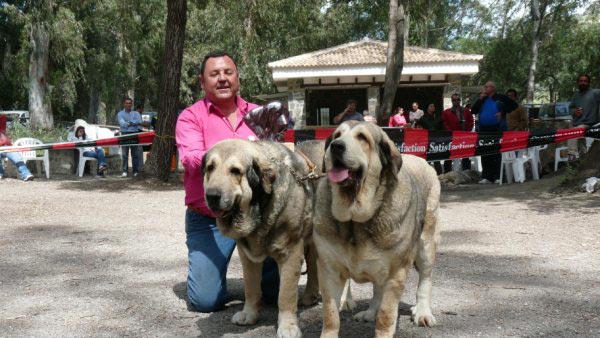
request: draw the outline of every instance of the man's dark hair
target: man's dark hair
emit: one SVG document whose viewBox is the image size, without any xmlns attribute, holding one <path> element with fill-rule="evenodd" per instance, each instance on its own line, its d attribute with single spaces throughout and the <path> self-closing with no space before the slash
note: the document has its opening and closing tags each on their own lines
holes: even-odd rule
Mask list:
<svg viewBox="0 0 600 338">
<path fill-rule="evenodd" d="M 201 65 L 200 71 L 200 75 L 204 75 L 203 74 L 207 60 L 211 58 L 224 57 L 226 56 L 230 58 L 233 62 L 237 70 L 237 65 L 234 58 L 228 53 L 224 51 L 213 51 L 205 55 Z"/>
<path fill-rule="evenodd" d="M 350 99 L 346 101 L 346 105 L 349 105 L 353 103 L 357 105 L 358 105 L 358 101 L 354 99 Z"/>
<path fill-rule="evenodd" d="M 125 96 L 122 101 L 124 103 L 125 101 L 129 101 L 133 102 L 133 100 L 129 97 Z"/>
<path fill-rule="evenodd" d="M 588 82 L 591 82 L 591 79 L 589 75 L 584 73 L 585 74 L 580 74 L 577 78 L 577 83 L 581 77 L 586 77 L 588 80 Z"/>
<path fill-rule="evenodd" d="M 513 93 L 515 97 L 518 97 L 518 93 L 515 89 L 511 88 L 512 89 L 508 89 L 506 92 L 507 96 L 509 93 Z"/>
<path fill-rule="evenodd" d="M 143 109 L 144 108 L 142 104 L 137 104 L 136 106 L 136 110 L 141 109 Z"/>
</svg>

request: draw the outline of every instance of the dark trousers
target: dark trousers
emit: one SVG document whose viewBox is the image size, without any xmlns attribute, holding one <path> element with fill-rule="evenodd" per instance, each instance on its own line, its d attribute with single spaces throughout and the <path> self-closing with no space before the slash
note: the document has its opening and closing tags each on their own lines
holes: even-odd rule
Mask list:
<svg viewBox="0 0 600 338">
<path fill-rule="evenodd" d="M 482 173 L 481 177 L 492 182 L 500 178 L 501 154 L 499 153 L 481 157 Z M 502 132 L 500 125 L 495 125 L 493 126 L 480 126 L 480 132 Z"/>
<path fill-rule="evenodd" d="M 471 162 L 470 158 L 462 158 L 461 161 L 461 170 L 470 170 L 471 168 Z M 444 163 L 444 174 L 453 170 L 453 160 L 445 160 Z"/>
</svg>

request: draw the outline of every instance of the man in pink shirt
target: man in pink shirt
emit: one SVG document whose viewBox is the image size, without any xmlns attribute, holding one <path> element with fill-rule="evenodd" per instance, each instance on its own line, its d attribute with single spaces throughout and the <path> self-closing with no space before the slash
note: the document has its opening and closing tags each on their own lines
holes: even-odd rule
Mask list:
<svg viewBox="0 0 600 338">
<path fill-rule="evenodd" d="M 180 159 L 185 169 L 184 184 L 187 209 L 185 218 L 189 265 L 187 283 L 187 292 L 190 303 L 199 312 L 212 312 L 223 308 L 227 300 L 226 271 L 235 246 L 235 241 L 221 234 L 217 228 L 215 216 L 208 208 L 205 201 L 201 168 L 203 156 L 214 144 L 224 139 L 232 138 L 256 140 L 256 136 L 243 121 L 243 116 L 256 105 L 247 102 L 238 96 L 239 88 L 239 76 L 236 64 L 231 56 L 224 52 L 213 52 L 206 55 L 203 60 L 199 78 L 201 86 L 205 93 L 205 97 L 183 111 L 179 116 L 176 127 L 176 140 Z M 264 300 L 268 301 L 277 300 L 279 281 L 277 265 L 271 258 L 264 261 L 262 287 Z"/>
</svg>

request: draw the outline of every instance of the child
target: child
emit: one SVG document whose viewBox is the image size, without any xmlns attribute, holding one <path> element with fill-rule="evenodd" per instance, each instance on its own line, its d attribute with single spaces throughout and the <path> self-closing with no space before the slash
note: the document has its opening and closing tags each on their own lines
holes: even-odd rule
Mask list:
<svg viewBox="0 0 600 338">
<path fill-rule="evenodd" d="M 83 147 L 83 156 L 88 157 L 96 158 L 98 165 L 97 172 L 97 176 L 104 178 L 104 174 L 107 168 L 107 163 L 105 157 L 104 150 L 100 147 Z M 86 134 L 85 128 L 88 124 L 84 121 L 80 119 L 75 121 L 75 131 L 73 135 L 69 135 L 68 140 L 74 142 L 80 141 L 93 140 L 92 138 L 88 138 Z"/>
</svg>

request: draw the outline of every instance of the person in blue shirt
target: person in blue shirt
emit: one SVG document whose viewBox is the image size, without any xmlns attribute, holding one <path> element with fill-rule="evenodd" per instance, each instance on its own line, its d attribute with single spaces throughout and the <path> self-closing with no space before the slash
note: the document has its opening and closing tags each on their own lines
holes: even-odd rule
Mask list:
<svg viewBox="0 0 600 338">
<path fill-rule="evenodd" d="M 123 101 L 123 110 L 117 113 L 117 117 L 120 128 L 121 135 L 125 135 L 129 134 L 138 133 L 139 129 L 142 125 L 142 120 L 140 115 L 137 111 L 132 110 L 133 102 L 131 98 L 127 97 Z M 143 166 L 143 153 L 142 146 L 135 145 L 137 146 L 122 146 L 122 177 L 128 177 L 128 172 L 129 152 L 131 149 L 133 177 L 136 177 Z"/>
<path fill-rule="evenodd" d="M 518 107 L 517 103 L 505 95 L 496 93 L 496 84 L 492 81 L 487 81 L 484 86 L 480 97 L 475 103 L 472 108 L 472 114 L 476 114 L 479 116 L 478 120 L 480 132 L 496 132 L 500 133 L 506 130 L 506 115 L 514 110 Z M 496 154 L 482 156 L 482 178 L 479 182 L 480 184 L 491 183 L 500 183 L 500 178 L 501 155 L 499 152 Z"/>
</svg>

